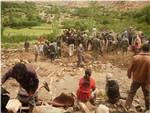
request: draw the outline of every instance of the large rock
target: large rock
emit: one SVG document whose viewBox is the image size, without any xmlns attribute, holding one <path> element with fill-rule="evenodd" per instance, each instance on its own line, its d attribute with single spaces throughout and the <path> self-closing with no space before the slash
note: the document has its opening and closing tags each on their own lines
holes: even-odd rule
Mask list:
<svg viewBox="0 0 150 113">
<path fill-rule="evenodd" d="M 150 113 L 150 110 L 148 110 L 144 113 Z"/>
<path fill-rule="evenodd" d="M 63 109 L 54 107 L 47 105 L 46 106 L 42 105 L 43 106 L 37 106 L 33 109 L 33 113 L 62 113 L 66 110 Z"/>
<path fill-rule="evenodd" d="M 96 113 L 109 113 L 109 108 L 107 106 L 100 104 L 96 110 Z"/>
</svg>

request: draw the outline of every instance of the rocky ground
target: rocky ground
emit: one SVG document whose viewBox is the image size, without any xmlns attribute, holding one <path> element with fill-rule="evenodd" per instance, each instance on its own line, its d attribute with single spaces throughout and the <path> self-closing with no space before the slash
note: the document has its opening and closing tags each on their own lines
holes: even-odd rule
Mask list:
<svg viewBox="0 0 150 113">
<path fill-rule="evenodd" d="M 6 50 L 8 51 L 3 50 L 1 54 L 2 56 L 1 71 L 2 75 L 11 67 L 15 64 L 15 62 L 21 61 L 27 63 L 31 63 L 34 67 L 38 75 L 41 85 L 44 81 L 48 82 L 51 91 L 47 92 L 44 88 L 39 91 L 39 98 L 44 101 L 48 102 L 55 97 L 59 95 L 63 92 L 70 93 L 68 92 L 73 92 L 75 93 L 78 87 L 78 83 L 80 78 L 84 75 L 84 69 L 89 66 L 92 70 L 92 75 L 96 82 L 96 85 L 98 89 L 99 93 L 99 98 L 104 97 L 105 97 L 105 93 L 104 88 L 105 90 L 106 77 L 107 73 L 111 73 L 113 74 L 115 79 L 117 79 L 120 87 L 121 96 L 126 97 L 130 86 L 131 80 L 128 79 L 126 75 L 127 71 L 127 67 L 128 67 L 131 61 L 133 55 L 129 52 L 127 55 L 123 55 L 120 53 L 115 54 L 111 53 L 107 54 L 105 52 L 104 56 L 100 56 L 97 61 L 93 61 L 92 57 L 90 53 L 86 53 L 86 61 L 85 68 L 76 68 L 76 57 L 74 56 L 70 58 L 66 57 L 61 57 L 63 58 L 57 59 L 51 63 L 50 60 L 42 57 L 39 58 L 37 62 L 34 62 L 34 54 L 31 52 L 25 52 L 22 50 L 10 51 Z M 10 93 L 11 98 L 15 98 L 17 94 L 19 85 L 18 85 L 16 81 L 12 79 L 10 79 L 3 85 Z M 140 89 L 137 93 L 136 97 L 134 98 L 139 102 L 142 107 L 144 106 L 142 93 Z M 102 98 L 104 103 L 106 98 Z M 118 109 L 117 106 L 116 108 L 112 108 L 114 109 Z M 115 112 L 118 113 L 122 113 L 120 112 Z M 112 113 L 114 113 L 113 111 L 112 109 Z"/>
</svg>

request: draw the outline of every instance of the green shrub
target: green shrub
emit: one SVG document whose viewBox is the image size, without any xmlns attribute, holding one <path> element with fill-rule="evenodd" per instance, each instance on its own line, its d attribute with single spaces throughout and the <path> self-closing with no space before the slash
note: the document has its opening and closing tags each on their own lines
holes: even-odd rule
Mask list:
<svg viewBox="0 0 150 113">
<path fill-rule="evenodd" d="M 147 22 L 150 26 L 150 5 L 147 6 L 142 9 L 136 11 L 133 16 L 135 18 L 141 22 Z"/>
<path fill-rule="evenodd" d="M 81 30 L 88 30 L 86 29 L 91 30 L 95 25 L 96 27 L 96 21 L 95 21 L 91 19 L 78 19 L 76 20 L 66 20 L 62 23 L 63 27 L 63 29 L 73 28 Z"/>
<path fill-rule="evenodd" d="M 64 26 L 61 28 L 65 29 L 72 28 L 75 26 L 75 21 L 71 20 L 64 20 L 61 24 Z"/>
<path fill-rule="evenodd" d="M 1 10 L 2 18 L 2 22 L 3 26 L 18 27 L 25 27 L 36 26 L 40 24 L 41 23 L 41 19 L 38 14 L 38 11 L 37 11 L 35 3 L 31 2 L 22 2 L 18 3 L 12 2 L 2 2 L 1 7 L 2 5 L 2 12 Z"/>
</svg>

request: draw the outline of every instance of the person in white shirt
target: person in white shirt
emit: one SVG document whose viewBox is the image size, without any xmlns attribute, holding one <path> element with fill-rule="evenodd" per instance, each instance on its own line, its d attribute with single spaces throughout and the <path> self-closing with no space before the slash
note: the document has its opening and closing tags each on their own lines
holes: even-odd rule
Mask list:
<svg viewBox="0 0 150 113">
<path fill-rule="evenodd" d="M 39 46 L 39 51 L 40 55 L 44 56 L 42 55 L 44 55 L 43 49 L 44 45 L 42 42 Z"/>
<path fill-rule="evenodd" d="M 39 46 L 40 45 L 36 42 L 34 46 L 34 49 L 35 61 L 36 62 L 39 54 L 40 52 L 39 48 L 40 50 Z"/>
</svg>

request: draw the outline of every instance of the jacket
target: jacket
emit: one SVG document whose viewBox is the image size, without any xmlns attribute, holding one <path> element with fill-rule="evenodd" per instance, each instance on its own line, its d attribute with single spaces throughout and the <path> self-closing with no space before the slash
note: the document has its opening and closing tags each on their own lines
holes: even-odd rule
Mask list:
<svg viewBox="0 0 150 113">
<path fill-rule="evenodd" d="M 128 77 L 131 78 L 132 76 L 133 81 L 139 82 L 141 83 L 145 83 L 150 85 L 150 55 L 147 53 L 141 53 L 133 57 L 133 60 L 131 65 L 128 70 Z"/>
</svg>

